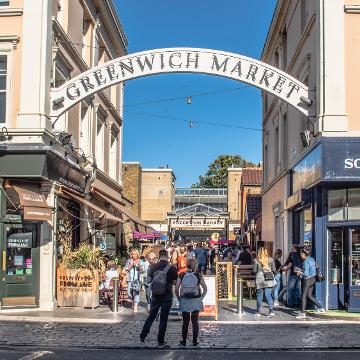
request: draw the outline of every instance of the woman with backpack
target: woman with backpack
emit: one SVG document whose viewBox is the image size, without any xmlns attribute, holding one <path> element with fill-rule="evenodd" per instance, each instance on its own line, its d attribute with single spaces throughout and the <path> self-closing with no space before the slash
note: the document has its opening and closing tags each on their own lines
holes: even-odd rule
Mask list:
<svg viewBox="0 0 360 360">
<path fill-rule="evenodd" d="M 132 307 L 134 312 L 137 312 L 138 308 L 138 305 L 140 301 L 141 279 L 141 274 L 143 271 L 141 264 L 139 250 L 133 249 L 130 253 L 130 259 L 127 260 L 125 268 L 127 272 L 128 292 L 129 297 L 133 303 Z"/>
<path fill-rule="evenodd" d="M 199 320 L 199 314 L 203 309 L 203 299 L 207 292 L 207 287 L 202 275 L 195 271 L 195 261 L 191 259 L 187 261 L 187 272 L 180 274 L 175 287 L 175 293 L 179 301 L 179 309 L 182 314 L 183 319 L 182 332 L 182 341 L 180 341 L 180 346 L 185 347 L 187 338 L 189 324 L 191 319 L 193 335 L 193 346 L 198 346 Z"/>
<path fill-rule="evenodd" d="M 269 306 L 269 312 L 268 317 L 272 317 L 276 315 L 273 310 L 273 303 L 272 292 L 274 285 L 274 277 L 275 267 L 274 260 L 268 256 L 268 252 L 266 248 L 260 247 L 258 251 L 256 258 L 254 262 L 253 271 L 256 275 L 256 279 L 255 280 L 256 284 L 257 304 L 257 311 L 254 317 L 260 317 L 261 313 L 262 304 L 264 293 Z"/>
<path fill-rule="evenodd" d="M 307 304 L 307 300 L 310 300 L 313 304 L 317 306 L 320 312 L 325 312 L 325 309 L 321 305 L 317 299 L 313 297 L 313 293 L 314 287 L 316 283 L 316 264 L 314 258 L 310 256 L 310 251 L 305 248 L 300 248 L 300 255 L 302 262 L 302 271 L 296 271 L 297 275 L 303 280 L 302 285 L 301 313 L 295 318 L 300 319 L 305 319 L 306 315 L 305 311 Z"/>
</svg>

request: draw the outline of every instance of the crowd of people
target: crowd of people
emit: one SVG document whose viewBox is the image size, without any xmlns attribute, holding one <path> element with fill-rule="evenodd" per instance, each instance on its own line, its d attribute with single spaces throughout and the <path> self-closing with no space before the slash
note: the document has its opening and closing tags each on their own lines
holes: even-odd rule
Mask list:
<svg viewBox="0 0 360 360">
<path fill-rule="evenodd" d="M 255 253 L 246 245 L 224 247 L 220 250 L 214 246 L 209 246 L 205 243 L 200 243 L 196 246 L 183 243 L 177 245 L 171 243 L 161 249 L 158 253 L 150 252 L 144 258 L 136 248 L 132 250 L 123 270 L 123 280 L 127 286 L 128 296 L 131 301 L 133 311 L 137 313 L 140 300 L 140 292 L 144 289 L 149 313 L 140 336 L 140 342 L 144 343 L 154 321 L 159 313 L 160 317 L 158 337 L 158 348 L 166 348 L 165 335 L 169 313 L 172 306 L 174 293 L 179 302 L 179 310 L 183 318 L 181 346 L 186 346 L 189 323 L 192 323 L 193 334 L 192 345 L 198 346 L 199 322 L 199 315 L 203 308 L 203 300 L 207 293 L 207 289 L 203 276 L 214 272 L 215 259 L 239 265 L 252 265 L 255 278 L 257 300 L 255 317 L 261 316 L 264 295 L 269 307 L 268 317 L 275 317 L 274 310 L 279 307 L 286 293 L 287 307 L 300 307 L 300 311 L 296 317 L 301 319 L 306 318 L 305 310 L 309 301 L 317 307 L 320 312 L 326 311 L 313 295 L 315 283 L 321 281 L 318 267 L 308 248 L 294 245 L 286 261 L 282 263 L 282 251 L 277 248 L 273 257 L 269 256 L 267 248 L 262 247 Z M 111 280 L 117 273 L 114 261 L 108 261 L 107 268 L 101 288 L 109 287 Z"/>
</svg>

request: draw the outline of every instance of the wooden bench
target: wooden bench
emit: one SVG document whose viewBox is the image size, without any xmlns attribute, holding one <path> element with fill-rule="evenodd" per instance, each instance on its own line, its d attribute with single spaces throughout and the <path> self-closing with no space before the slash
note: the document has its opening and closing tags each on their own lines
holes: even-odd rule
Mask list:
<svg viewBox="0 0 360 360">
<path fill-rule="evenodd" d="M 236 278 L 241 278 L 244 282 L 243 281 L 243 286 L 247 289 L 250 299 L 252 299 L 253 290 L 256 290 L 255 275 L 253 272 L 253 265 L 234 265 L 233 267 L 234 271 L 234 275 L 233 277 L 235 281 L 236 282 Z M 234 289 L 237 289 L 236 284 L 236 283 L 234 285 Z"/>
</svg>

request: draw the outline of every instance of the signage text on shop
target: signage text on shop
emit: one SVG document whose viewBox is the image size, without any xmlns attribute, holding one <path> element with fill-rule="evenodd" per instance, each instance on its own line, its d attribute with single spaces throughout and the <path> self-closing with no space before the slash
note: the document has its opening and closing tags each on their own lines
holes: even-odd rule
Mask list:
<svg viewBox="0 0 360 360">
<path fill-rule="evenodd" d="M 207 49 L 187 48 L 167 48 L 140 52 L 117 58 L 84 72 L 60 87 L 52 90 L 51 100 L 52 104 L 52 117 L 57 117 L 83 99 L 100 90 L 124 81 L 145 76 L 166 73 L 200 73 L 225 77 L 247 83 L 270 93 L 292 105 L 307 116 L 309 104 L 305 107 L 304 97 L 311 105 L 312 101 L 308 98 L 308 88 L 303 84 L 288 74 L 272 66 L 261 61 L 237 54 Z"/>
<path fill-rule="evenodd" d="M 170 222 L 170 227 L 174 229 L 179 228 L 203 228 L 220 229 L 225 228 L 226 224 L 226 223 L 225 219 L 217 218 L 207 218 L 203 217 L 205 218 L 187 218 L 171 219 Z"/>
</svg>

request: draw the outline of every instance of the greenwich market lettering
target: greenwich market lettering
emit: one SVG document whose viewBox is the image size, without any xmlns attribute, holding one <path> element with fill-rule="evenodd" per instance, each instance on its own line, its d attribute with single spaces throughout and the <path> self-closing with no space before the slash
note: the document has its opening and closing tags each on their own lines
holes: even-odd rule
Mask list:
<svg viewBox="0 0 360 360">
<path fill-rule="evenodd" d="M 139 77 L 165 73 L 185 72 L 190 73 L 202 73 L 230 78 L 250 84 L 271 93 L 287 102 L 308 116 L 308 110 L 301 98 L 309 99 L 308 88 L 303 84 L 291 76 L 280 70 L 263 62 L 240 55 L 218 51 L 203 49 L 180 48 L 178 49 L 161 49 L 128 55 L 111 61 L 81 74 L 57 89 L 53 89 L 51 98 L 53 103 L 52 116 L 59 116 L 82 99 L 100 90 L 118 83 Z"/>
</svg>

